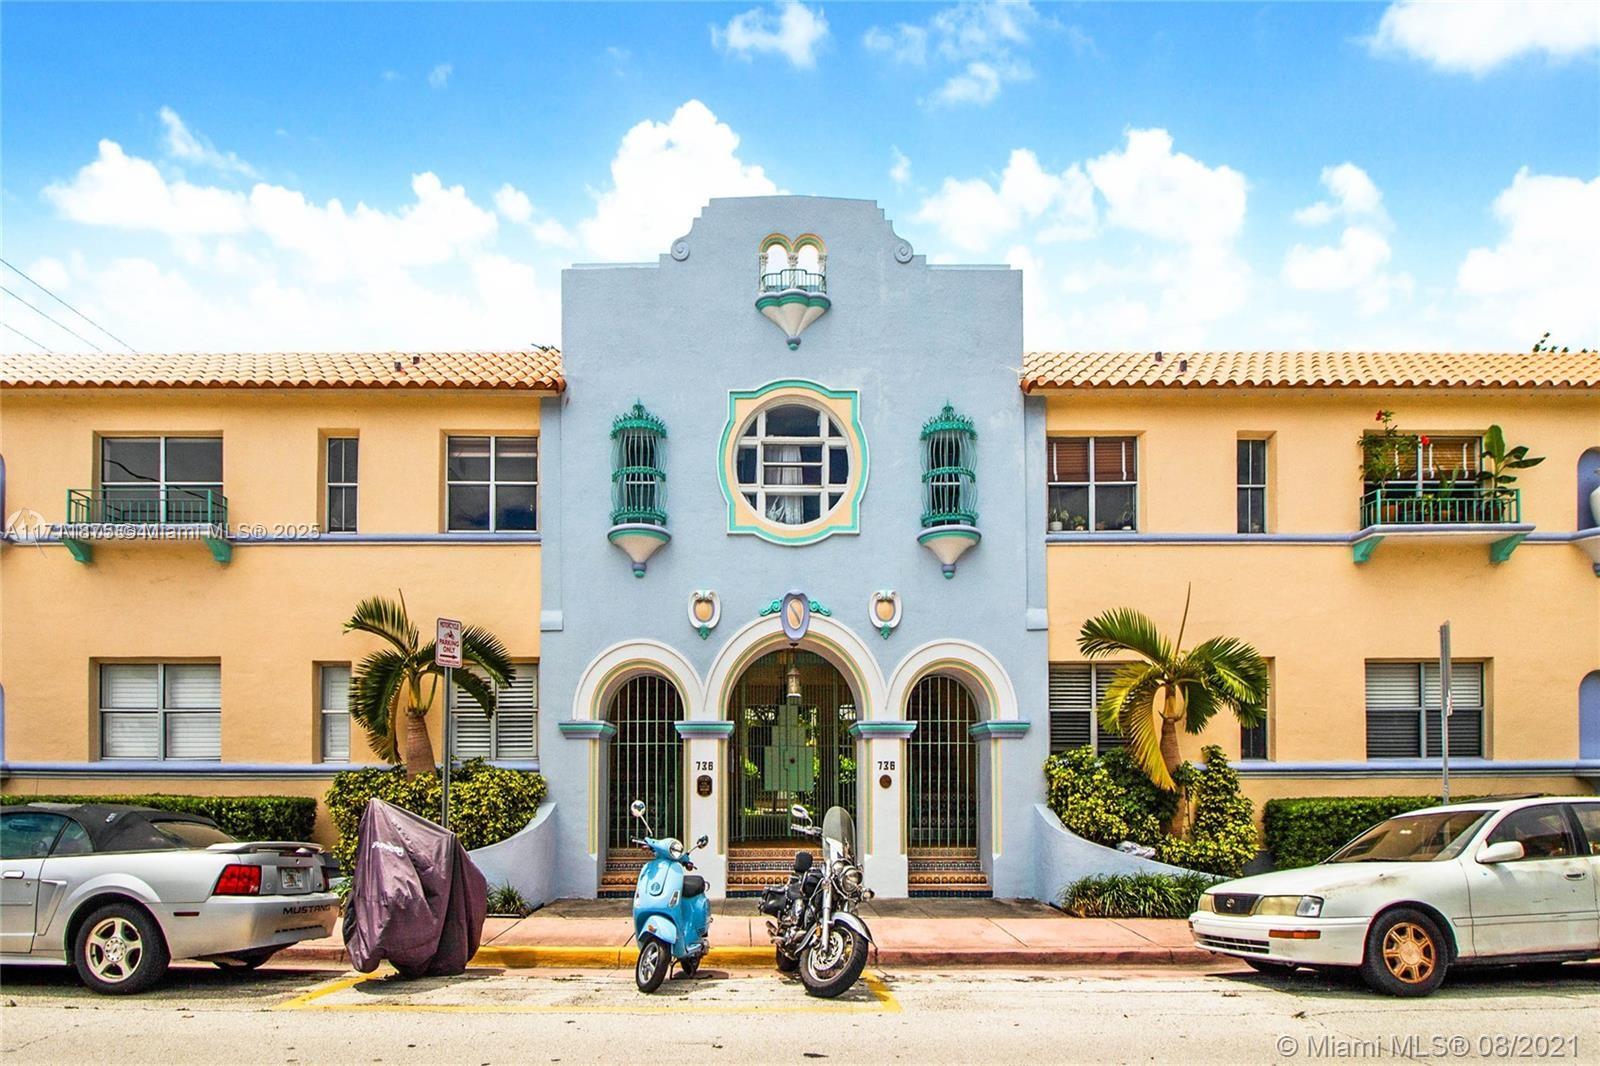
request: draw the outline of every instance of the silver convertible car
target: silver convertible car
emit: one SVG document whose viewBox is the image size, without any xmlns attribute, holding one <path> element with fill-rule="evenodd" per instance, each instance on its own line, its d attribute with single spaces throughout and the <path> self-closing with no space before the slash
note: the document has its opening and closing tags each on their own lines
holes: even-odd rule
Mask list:
<svg viewBox="0 0 1600 1066">
<path fill-rule="evenodd" d="M 202 816 L 121 805 L 62 805 L 37 803 L 0 810 L 0 964 L 69 962 L 87 987 L 104 993 L 131 993 L 146 989 L 160 979 L 173 959 L 204 959 L 224 967 L 255 968 L 288 944 L 329 935 L 339 912 L 338 898 L 327 889 L 337 867 L 318 845 L 298 842 L 238 842 Z"/>
</svg>

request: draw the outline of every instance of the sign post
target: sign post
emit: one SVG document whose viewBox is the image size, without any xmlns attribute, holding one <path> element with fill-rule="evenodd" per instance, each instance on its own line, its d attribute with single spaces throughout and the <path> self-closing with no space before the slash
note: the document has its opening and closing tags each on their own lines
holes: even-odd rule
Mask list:
<svg viewBox="0 0 1600 1066">
<path fill-rule="evenodd" d="M 449 795 L 453 757 L 452 740 L 453 670 L 462 667 L 462 623 L 458 619 L 437 618 L 434 661 L 437 666 L 444 668 L 445 705 L 444 712 L 442 786 L 441 791 L 442 813 L 442 826 L 448 830 L 450 821 Z"/>
<path fill-rule="evenodd" d="M 1451 673 L 1451 628 L 1448 620 L 1440 626 L 1440 667 L 1439 672 L 1441 692 L 1440 724 L 1441 740 L 1442 802 L 1448 804 L 1450 799 L 1449 760 L 1449 721 L 1452 714 Z"/>
</svg>

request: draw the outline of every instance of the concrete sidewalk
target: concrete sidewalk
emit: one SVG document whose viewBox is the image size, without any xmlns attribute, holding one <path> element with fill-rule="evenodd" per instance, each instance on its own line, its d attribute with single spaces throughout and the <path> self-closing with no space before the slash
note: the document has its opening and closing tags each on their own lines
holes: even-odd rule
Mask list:
<svg viewBox="0 0 1600 1066">
<path fill-rule="evenodd" d="M 877 942 L 877 964 L 891 966 L 1153 966 L 1223 961 L 1196 947 L 1183 920 L 1129 919 L 1074 919 L 1035 901 L 971 899 L 874 900 L 862 910 Z M 636 956 L 631 940 L 630 903 L 625 900 L 558 900 L 523 919 L 491 917 L 485 923 L 482 945 L 472 965 L 513 968 L 555 966 L 590 968 L 632 967 Z M 733 967 L 772 965 L 774 951 L 766 934 L 766 918 L 756 912 L 754 899 L 714 901 L 708 964 Z M 336 936 L 297 944 L 274 957 L 276 961 L 337 962 L 345 959 L 342 938 Z"/>
</svg>

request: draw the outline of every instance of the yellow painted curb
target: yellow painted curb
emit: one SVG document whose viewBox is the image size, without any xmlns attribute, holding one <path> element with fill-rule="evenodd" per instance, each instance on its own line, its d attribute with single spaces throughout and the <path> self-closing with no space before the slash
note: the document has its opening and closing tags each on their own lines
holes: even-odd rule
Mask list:
<svg viewBox="0 0 1600 1066">
<path fill-rule="evenodd" d="M 541 946 L 492 945 L 481 947 L 469 965 L 517 968 L 568 967 L 595 969 L 617 969 L 632 968 L 637 960 L 637 948 L 631 944 L 617 947 Z M 704 958 L 703 965 L 728 967 L 769 966 L 775 964 L 773 948 L 737 947 L 713 947 Z"/>
</svg>

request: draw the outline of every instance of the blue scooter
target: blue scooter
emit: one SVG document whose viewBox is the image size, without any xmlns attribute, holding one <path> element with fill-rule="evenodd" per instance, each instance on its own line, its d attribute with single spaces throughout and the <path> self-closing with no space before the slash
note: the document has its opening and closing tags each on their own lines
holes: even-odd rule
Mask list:
<svg viewBox="0 0 1600 1066">
<path fill-rule="evenodd" d="M 641 868 L 633 902 L 634 933 L 640 946 L 635 979 L 640 992 L 651 993 L 660 987 L 675 959 L 685 975 L 693 975 L 709 948 L 708 933 L 711 917 L 704 877 L 687 872 L 695 869 L 689 855 L 709 842 L 703 835 L 689 852 L 675 838 L 655 839 L 645 818 L 645 802 L 635 799 L 629 807 L 633 816 L 641 820 L 647 836 L 633 841 L 654 854 Z"/>
</svg>

